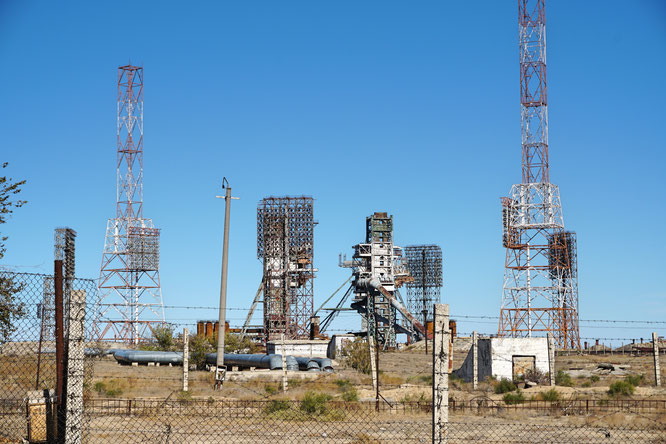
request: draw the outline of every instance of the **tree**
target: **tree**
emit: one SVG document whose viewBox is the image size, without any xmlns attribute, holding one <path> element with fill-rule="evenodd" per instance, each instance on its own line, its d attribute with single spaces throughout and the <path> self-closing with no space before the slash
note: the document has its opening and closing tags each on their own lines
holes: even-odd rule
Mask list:
<svg viewBox="0 0 666 444">
<path fill-rule="evenodd" d="M 14 296 L 22 290 L 22 285 L 15 283 L 11 277 L 6 277 L 0 276 L 0 343 L 4 343 L 8 341 L 12 334 L 16 329 L 15 320 L 25 315 L 25 311 L 24 304 L 15 300 Z M 21 191 L 21 187 L 27 181 L 15 181 L 12 177 L 0 176 L 0 224 L 4 224 L 9 216 L 13 213 L 14 208 L 18 208 L 24 205 L 27 201 L 16 199 L 16 195 Z M 0 259 L 4 258 L 5 248 L 5 241 L 9 238 L 0 234 Z M 2 165 L 3 170 L 9 164 L 5 161 Z"/>
</svg>

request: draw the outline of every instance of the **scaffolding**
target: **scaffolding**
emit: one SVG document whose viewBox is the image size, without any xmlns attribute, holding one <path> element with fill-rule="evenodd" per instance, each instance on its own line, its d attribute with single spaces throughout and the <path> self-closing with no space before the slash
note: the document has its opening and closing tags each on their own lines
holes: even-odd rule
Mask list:
<svg viewBox="0 0 666 444">
<path fill-rule="evenodd" d="M 165 326 L 164 312 L 159 275 L 160 230 L 153 226 L 152 220 L 143 217 L 143 68 L 130 65 L 118 67 L 117 170 L 117 208 L 116 217 L 108 220 L 99 281 L 99 298 L 96 306 L 93 328 L 95 339 L 101 341 L 116 341 L 134 344 L 151 339 L 154 327 Z"/>
<path fill-rule="evenodd" d="M 420 313 L 423 320 L 423 325 L 427 327 L 427 323 L 433 320 L 433 304 L 440 303 L 441 289 L 443 284 L 442 267 L 442 253 L 441 248 L 437 245 L 414 245 L 405 247 L 405 255 L 407 262 L 407 266 L 412 279 L 406 283 L 407 293 L 407 307 L 410 313 L 415 314 Z"/>
<path fill-rule="evenodd" d="M 257 210 L 257 257 L 263 262 L 264 342 L 279 339 L 283 333 L 287 339 L 300 339 L 309 338 L 309 324 L 313 311 L 314 281 L 316 270 L 313 266 L 314 249 L 313 248 L 314 235 L 313 197 L 266 197 L 259 202 Z"/>
<path fill-rule="evenodd" d="M 505 269 L 498 336 L 523 337 L 551 333 L 560 348 L 580 348 L 578 317 L 578 293 L 575 234 L 565 230 L 558 186 L 549 183 L 549 161 L 546 70 L 545 0 L 519 0 L 520 71 L 522 149 L 522 183 L 513 185 L 509 196 L 502 198 L 502 242 L 506 250 Z"/>
</svg>

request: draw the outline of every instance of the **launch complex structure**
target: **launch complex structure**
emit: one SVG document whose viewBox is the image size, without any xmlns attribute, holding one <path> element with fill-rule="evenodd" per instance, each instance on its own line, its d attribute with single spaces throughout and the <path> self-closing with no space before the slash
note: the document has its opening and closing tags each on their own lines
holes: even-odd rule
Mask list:
<svg viewBox="0 0 666 444">
<path fill-rule="evenodd" d="M 565 230 L 558 186 L 550 183 L 549 170 L 548 122 L 547 101 L 545 2 L 541 0 L 519 0 L 520 72 L 521 123 L 522 137 L 522 183 L 513 185 L 509 196 L 502 198 L 503 245 L 506 249 L 506 258 L 498 336 L 522 337 L 552 333 L 559 348 L 580 349 L 578 313 L 577 250 L 575 233 Z"/>
</svg>

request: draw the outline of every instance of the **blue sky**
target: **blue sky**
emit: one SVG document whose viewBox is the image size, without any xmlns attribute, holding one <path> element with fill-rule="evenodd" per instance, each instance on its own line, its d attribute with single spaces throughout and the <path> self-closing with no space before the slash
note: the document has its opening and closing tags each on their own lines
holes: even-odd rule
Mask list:
<svg viewBox="0 0 666 444">
<path fill-rule="evenodd" d="M 129 61 L 145 66 L 144 213 L 162 230 L 161 275 L 165 305 L 216 306 L 220 275 L 223 204 L 219 199 L 221 178 L 227 176 L 239 201 L 233 201 L 230 254 L 229 307 L 248 308 L 259 282 L 262 268 L 256 257 L 256 204 L 267 195 L 312 195 L 316 200 L 316 306 L 347 278 L 349 270 L 337 268 L 338 255 L 363 239 L 365 217 L 377 210 L 394 214 L 396 244 L 437 243 L 444 249 L 444 299 L 455 315 L 498 315 L 503 271 L 499 199 L 521 178 L 517 2 L 281 1 L 188 3 L 158 2 L 50 2 L 4 1 L 0 3 L 0 104 L 1 160 L 10 162 L 9 175 L 29 180 L 22 197 L 29 201 L 1 230 L 10 237 L 2 264 L 24 271 L 51 272 L 53 228 L 67 225 L 77 230 L 77 275 L 96 278 L 99 274 L 106 219 L 115 215 L 116 68 Z M 666 321 L 665 258 L 665 136 L 666 4 L 661 1 L 561 1 L 547 3 L 551 180 L 560 186 L 566 226 L 579 233 L 580 318 Z M 646 337 L 666 324 L 591 328 L 582 323 L 582 337 Z M 167 317 L 177 323 L 215 317 L 215 310 L 167 310 Z M 459 331 L 496 332 L 497 321 L 460 318 Z M 359 319 L 347 314 L 332 329 L 356 327 Z M 232 324 L 242 323 L 243 310 L 229 311 Z"/>
</svg>

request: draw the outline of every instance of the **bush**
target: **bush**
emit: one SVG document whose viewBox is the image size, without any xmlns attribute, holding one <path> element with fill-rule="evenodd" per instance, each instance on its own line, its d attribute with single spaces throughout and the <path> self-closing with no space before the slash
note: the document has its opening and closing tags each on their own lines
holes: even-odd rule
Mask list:
<svg viewBox="0 0 666 444">
<path fill-rule="evenodd" d="M 583 388 L 588 388 L 592 386 L 592 383 L 589 381 L 587 381 L 585 382 L 581 385 Z"/>
<path fill-rule="evenodd" d="M 266 393 L 270 395 L 275 394 L 277 391 L 276 387 L 270 384 L 266 384 L 264 388 Z"/>
<path fill-rule="evenodd" d="M 573 381 L 570 375 L 563 371 L 561 370 L 557 372 L 555 379 L 555 384 L 560 386 L 571 387 L 574 385 Z"/>
<path fill-rule="evenodd" d="M 644 375 L 642 374 L 640 375 L 627 375 L 624 379 L 625 381 L 629 383 L 635 387 L 637 387 L 642 383 L 644 379 Z"/>
<path fill-rule="evenodd" d="M 545 401 L 550 401 L 552 402 L 560 400 L 560 395 L 558 391 L 554 388 L 544 392 L 539 393 L 539 399 Z"/>
<path fill-rule="evenodd" d="M 308 391 L 304 396 L 300 403 L 300 407 L 301 411 L 311 415 L 325 415 L 327 412 L 327 403 L 331 398 L 331 396 L 327 394 L 313 391 Z"/>
<path fill-rule="evenodd" d="M 290 402 L 283 400 L 272 400 L 264 409 L 264 414 L 269 414 L 278 412 L 282 411 L 286 411 L 290 409 Z"/>
<path fill-rule="evenodd" d="M 593 375 L 589 378 L 590 380 L 590 381 L 594 383 L 595 382 L 596 382 L 600 381 L 600 377 L 597 375 Z"/>
<path fill-rule="evenodd" d="M 196 366 L 197 369 L 201 369 L 205 367 L 205 355 L 214 351 L 214 349 L 209 339 L 202 335 L 197 335 L 190 337 L 189 341 L 190 359 L 190 363 Z"/>
<path fill-rule="evenodd" d="M 106 392 L 106 385 L 102 382 L 98 382 L 94 384 L 94 390 L 99 393 L 101 394 Z"/>
<path fill-rule="evenodd" d="M 152 331 L 154 340 L 156 344 L 158 350 L 165 351 L 170 351 L 173 349 L 174 343 L 173 337 L 174 329 L 168 326 L 157 326 Z"/>
<path fill-rule="evenodd" d="M 371 370 L 369 350 L 368 343 L 364 340 L 359 338 L 352 342 L 349 342 L 342 347 L 341 354 L 346 364 L 362 373 L 370 374 Z"/>
<path fill-rule="evenodd" d="M 503 397 L 504 402 L 508 405 L 517 404 L 524 402 L 525 398 L 520 390 L 519 390 L 515 393 L 506 393 Z"/>
<path fill-rule="evenodd" d="M 355 402 L 359 400 L 358 392 L 357 392 L 356 388 L 352 387 L 349 387 L 343 391 L 342 395 L 342 399 L 347 402 Z"/>
<path fill-rule="evenodd" d="M 506 393 L 514 391 L 518 388 L 516 386 L 511 380 L 505 379 L 507 378 L 502 378 L 495 386 L 495 393 L 498 394 Z"/>
<path fill-rule="evenodd" d="M 609 395 L 613 397 L 627 397 L 632 396 L 635 390 L 635 386 L 630 383 L 626 381 L 618 381 L 610 385 L 608 392 Z"/>
<path fill-rule="evenodd" d="M 541 371 L 537 369 L 527 369 L 524 374 L 524 380 L 534 382 L 540 385 L 544 385 L 549 384 L 550 380 L 549 373 Z"/>
</svg>

